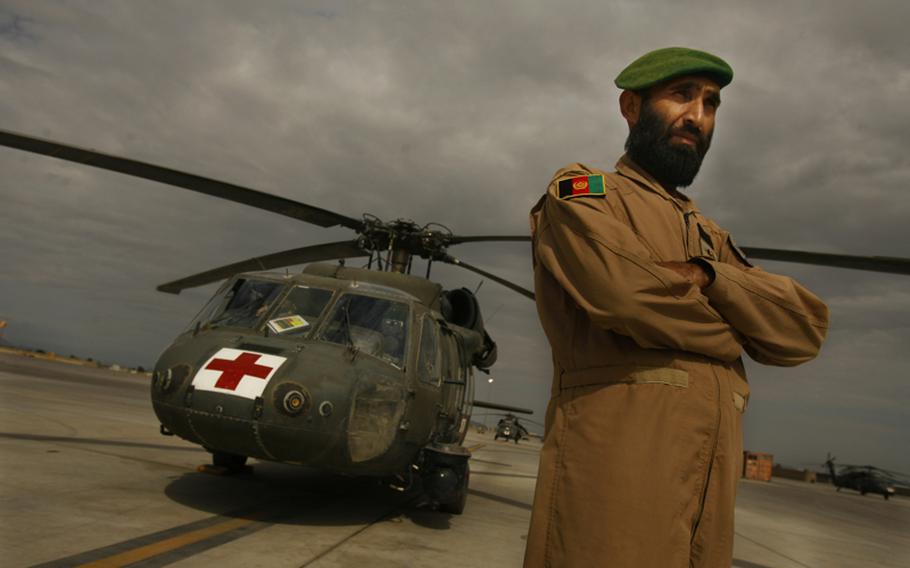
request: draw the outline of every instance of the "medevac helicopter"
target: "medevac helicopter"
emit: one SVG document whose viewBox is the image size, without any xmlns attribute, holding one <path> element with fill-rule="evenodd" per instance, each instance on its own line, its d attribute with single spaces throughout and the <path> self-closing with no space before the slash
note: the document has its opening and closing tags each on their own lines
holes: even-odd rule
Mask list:
<svg viewBox="0 0 910 568">
<path fill-rule="evenodd" d="M 248 457 L 306 465 L 342 473 L 393 479 L 393 487 L 404 491 L 418 482 L 429 502 L 444 512 L 459 514 L 464 510 L 468 486 L 470 453 L 463 445 L 473 406 L 512 412 L 532 413 L 525 409 L 473 400 L 473 369 L 487 372 L 497 359 L 496 344 L 486 331 L 476 297 L 467 288 L 448 290 L 429 279 L 433 261 L 464 267 L 533 300 L 533 292 L 448 254 L 448 247 L 467 242 L 530 242 L 529 235 L 458 236 L 439 224 L 420 225 L 408 220 L 385 222 L 369 214 L 357 219 L 282 197 L 201 176 L 0 129 L 0 145 L 135 176 L 255 207 L 323 227 L 342 226 L 357 232 L 356 239 L 296 248 L 223 266 L 158 286 L 159 291 L 177 294 L 183 289 L 226 280 L 183 333 L 164 351 L 155 366 L 151 382 L 151 400 L 163 434 L 179 436 L 212 452 L 214 466 L 229 471 L 242 469 Z M 743 247 L 747 255 L 759 258 L 905 274 L 910 274 L 910 260 Z M 426 276 L 411 275 L 414 256 L 427 260 Z M 260 272 L 309 263 L 301 274 Z M 344 258 L 367 258 L 366 269 L 343 266 Z M 337 265 L 319 261 L 341 259 Z"/>
</svg>

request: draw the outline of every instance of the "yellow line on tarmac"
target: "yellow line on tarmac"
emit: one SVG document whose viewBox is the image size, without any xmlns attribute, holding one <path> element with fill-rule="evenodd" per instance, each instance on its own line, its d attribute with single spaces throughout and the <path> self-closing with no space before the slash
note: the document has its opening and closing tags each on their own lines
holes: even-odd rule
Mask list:
<svg viewBox="0 0 910 568">
<path fill-rule="evenodd" d="M 80 565 L 79 568 L 118 568 L 134 563 L 192 544 L 250 525 L 259 521 L 255 518 L 241 518 L 230 520 L 208 527 L 192 531 L 102 559 Z"/>
<path fill-rule="evenodd" d="M 473 453 L 475 451 L 486 445 L 486 443 L 481 443 L 477 444 L 467 448 L 468 451 Z"/>
</svg>

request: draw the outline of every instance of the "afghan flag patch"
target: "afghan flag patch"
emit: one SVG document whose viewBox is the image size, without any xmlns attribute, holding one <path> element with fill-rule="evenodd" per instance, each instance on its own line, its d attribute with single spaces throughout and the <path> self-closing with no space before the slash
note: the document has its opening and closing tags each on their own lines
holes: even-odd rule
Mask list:
<svg viewBox="0 0 910 568">
<path fill-rule="evenodd" d="M 563 179 L 558 182 L 559 198 L 564 199 L 582 196 L 605 196 L 604 179 L 604 175 L 589 175 Z"/>
</svg>

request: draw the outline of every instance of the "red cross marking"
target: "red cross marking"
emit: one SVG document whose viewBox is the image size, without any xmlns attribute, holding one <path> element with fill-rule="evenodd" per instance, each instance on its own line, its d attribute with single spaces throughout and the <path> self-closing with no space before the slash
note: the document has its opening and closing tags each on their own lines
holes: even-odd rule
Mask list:
<svg viewBox="0 0 910 568">
<path fill-rule="evenodd" d="M 231 390 L 235 390 L 243 377 L 248 375 L 263 379 L 265 379 L 273 369 L 269 367 L 261 365 L 257 365 L 256 362 L 261 356 L 257 354 L 249 353 L 243 353 L 234 360 L 222 359 L 214 359 L 206 366 L 206 370 L 220 371 L 223 372 L 216 382 L 215 387 Z"/>
</svg>

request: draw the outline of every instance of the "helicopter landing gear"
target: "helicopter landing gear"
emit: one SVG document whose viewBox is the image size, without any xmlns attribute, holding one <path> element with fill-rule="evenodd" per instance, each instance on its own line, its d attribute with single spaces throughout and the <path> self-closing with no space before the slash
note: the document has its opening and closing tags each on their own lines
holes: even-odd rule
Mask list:
<svg viewBox="0 0 910 568">
<path fill-rule="evenodd" d="M 446 513 L 460 515 L 464 510 L 467 500 L 469 477 L 469 468 L 468 461 L 470 454 L 464 447 L 458 444 L 434 444 L 425 448 L 420 469 L 423 488 L 429 503 L 435 506 L 438 511 Z"/>
<path fill-rule="evenodd" d="M 212 454 L 212 465 L 204 464 L 197 467 L 197 471 L 201 473 L 207 473 L 215 475 L 231 475 L 241 473 L 248 473 L 252 472 L 253 467 L 246 465 L 247 456 L 215 451 L 210 450 Z"/>
<path fill-rule="evenodd" d="M 470 472 L 470 468 L 467 460 L 464 464 L 464 470 L 461 479 L 452 499 L 447 502 L 438 504 L 438 511 L 455 515 L 460 515 L 463 513 L 467 500 Z"/>
</svg>

